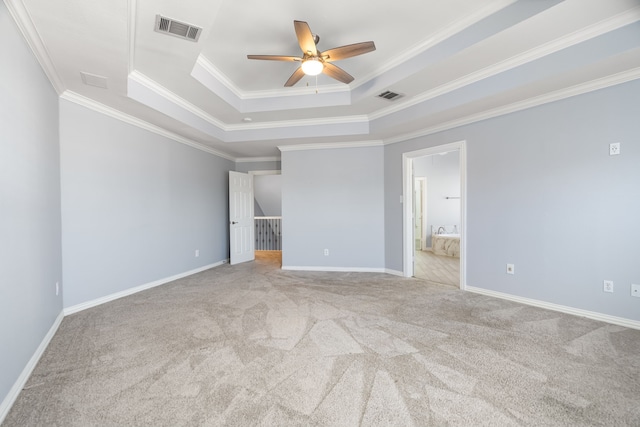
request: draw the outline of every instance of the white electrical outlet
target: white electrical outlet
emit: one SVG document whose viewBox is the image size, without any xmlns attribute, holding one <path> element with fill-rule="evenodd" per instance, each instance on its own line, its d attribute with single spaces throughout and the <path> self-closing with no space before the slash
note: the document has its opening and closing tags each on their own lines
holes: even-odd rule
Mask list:
<svg viewBox="0 0 640 427">
<path fill-rule="evenodd" d="M 196 249 L 195 252 L 195 257 L 199 257 L 199 249 Z"/>
<path fill-rule="evenodd" d="M 506 273 L 509 274 L 514 275 L 515 273 L 515 268 L 514 264 L 507 264 L 506 267 Z"/>
<path fill-rule="evenodd" d="M 632 284 L 631 287 L 631 296 L 636 297 L 640 297 L 640 285 L 636 284 Z"/>
<path fill-rule="evenodd" d="M 329 249 L 324 249 L 324 256 L 329 256 Z"/>
<path fill-rule="evenodd" d="M 604 280 L 603 283 L 603 291 L 606 292 L 613 293 L 614 291 L 614 286 L 613 281 L 608 280 Z"/>
<path fill-rule="evenodd" d="M 610 156 L 617 155 L 621 154 L 620 153 L 620 143 L 618 142 L 616 143 L 611 143 L 609 147 L 609 152 Z"/>
</svg>

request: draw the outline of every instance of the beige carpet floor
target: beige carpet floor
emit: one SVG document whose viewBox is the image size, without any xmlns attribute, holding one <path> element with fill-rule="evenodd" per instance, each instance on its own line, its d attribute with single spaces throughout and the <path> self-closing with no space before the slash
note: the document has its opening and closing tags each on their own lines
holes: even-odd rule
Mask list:
<svg viewBox="0 0 640 427">
<path fill-rule="evenodd" d="M 405 279 L 383 274 L 294 272 L 279 271 L 277 255 L 266 253 L 253 262 L 233 267 L 226 265 L 66 317 L 6 419 L 3 426 L 446 426 L 640 426 L 640 331 L 499 300 L 416 279 Z"/>
</svg>

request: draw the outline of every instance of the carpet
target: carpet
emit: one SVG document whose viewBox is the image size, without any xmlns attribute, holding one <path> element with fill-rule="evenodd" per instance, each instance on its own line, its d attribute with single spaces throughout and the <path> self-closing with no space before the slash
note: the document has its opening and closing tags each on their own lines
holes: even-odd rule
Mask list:
<svg viewBox="0 0 640 427">
<path fill-rule="evenodd" d="M 296 272 L 279 270 L 279 253 L 261 253 L 254 262 L 233 266 L 225 265 L 65 317 L 50 344 L 2 426 L 385 426 L 640 426 L 640 331 L 479 295 L 420 280 L 373 273 Z"/>
</svg>

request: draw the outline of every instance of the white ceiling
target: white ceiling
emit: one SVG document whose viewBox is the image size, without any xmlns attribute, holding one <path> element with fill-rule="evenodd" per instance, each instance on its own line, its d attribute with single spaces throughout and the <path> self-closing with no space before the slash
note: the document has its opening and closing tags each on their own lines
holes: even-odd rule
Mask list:
<svg viewBox="0 0 640 427">
<path fill-rule="evenodd" d="M 640 77 L 640 0 L 398 0 L 393 2 L 278 0 L 4 0 L 60 96 L 203 149 L 234 159 L 278 157 L 282 147 L 304 144 L 347 145 L 391 143 L 635 79 Z M 312 31 L 320 36 L 319 50 L 370 40 L 376 43 L 376 51 L 335 63 L 356 78 L 349 86 L 324 76 L 304 78 L 291 89 L 283 86 L 298 63 L 247 60 L 247 54 L 301 55 L 292 21 L 307 21 Z M 197 43 L 153 31 L 157 13 L 204 29 Z M 106 77 L 107 89 L 84 84 L 80 72 Z M 376 96 L 387 89 L 404 95 L 395 101 L 382 100 Z"/>
</svg>

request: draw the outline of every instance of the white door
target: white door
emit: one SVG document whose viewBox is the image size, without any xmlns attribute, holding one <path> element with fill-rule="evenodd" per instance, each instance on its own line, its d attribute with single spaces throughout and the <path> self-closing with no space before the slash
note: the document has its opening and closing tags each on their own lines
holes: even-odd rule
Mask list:
<svg viewBox="0 0 640 427">
<path fill-rule="evenodd" d="M 229 208 L 230 230 L 230 263 L 231 265 L 253 260 L 255 258 L 254 245 L 254 207 L 253 180 L 251 175 L 237 172 L 229 171 Z"/>
</svg>

